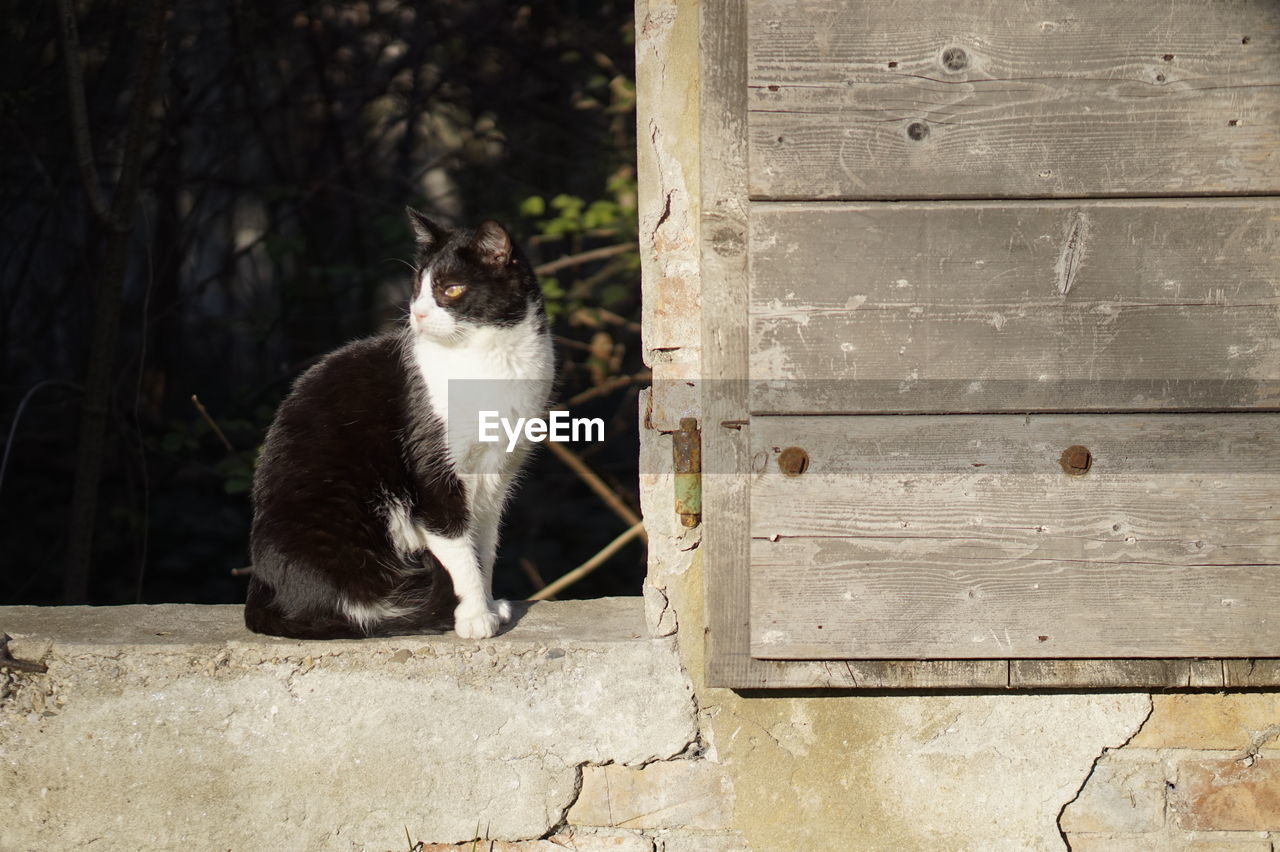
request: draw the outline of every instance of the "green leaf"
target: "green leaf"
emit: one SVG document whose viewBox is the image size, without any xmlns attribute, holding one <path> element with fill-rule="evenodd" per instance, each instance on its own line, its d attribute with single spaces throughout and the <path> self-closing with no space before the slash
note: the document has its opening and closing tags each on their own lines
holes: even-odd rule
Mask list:
<svg viewBox="0 0 1280 852">
<path fill-rule="evenodd" d="M 224 484 L 225 493 L 229 495 L 236 495 L 248 493 L 252 487 L 252 478 L 243 476 L 234 476 L 228 478 Z"/>
<path fill-rule="evenodd" d="M 560 285 L 557 278 L 550 276 L 546 276 L 541 279 L 540 284 L 542 293 L 545 299 L 562 299 L 566 294 Z"/>
<path fill-rule="evenodd" d="M 535 195 L 527 198 L 521 203 L 519 208 L 521 215 L 529 217 L 540 217 L 544 215 L 546 211 L 546 201 L 540 196 Z"/>
<path fill-rule="evenodd" d="M 616 203 L 606 200 L 598 200 L 591 203 L 583 215 L 583 227 L 589 229 L 606 227 L 615 223 L 619 217 L 620 209 Z"/>
<path fill-rule="evenodd" d="M 618 284 L 612 284 L 605 287 L 601 292 L 601 303 L 606 307 L 611 308 L 616 307 L 628 300 L 632 293 L 632 289 L 626 285 Z"/>
</svg>

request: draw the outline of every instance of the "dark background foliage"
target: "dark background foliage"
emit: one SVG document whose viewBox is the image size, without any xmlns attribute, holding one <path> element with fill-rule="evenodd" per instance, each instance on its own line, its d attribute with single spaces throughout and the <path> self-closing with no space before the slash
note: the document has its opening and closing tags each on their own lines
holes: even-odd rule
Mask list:
<svg viewBox="0 0 1280 852">
<path fill-rule="evenodd" d="M 492 216 L 508 224 L 541 265 L 562 367 L 557 395 L 579 415 L 607 418 L 607 443 L 572 447 L 635 507 L 636 387 L 640 381 L 638 260 L 635 249 L 634 106 L 631 5 L 622 1 L 504 3 L 497 0 L 330 2 L 181 2 L 166 14 L 154 90 L 138 134 L 129 136 L 152 0 L 84 0 L 74 5 L 96 182 L 108 200 L 124 191 L 119 169 L 134 144 L 141 159 L 137 212 L 122 236 L 94 216 L 73 146 L 72 113 L 57 1 L 5 0 L 0 20 L 0 417 L 10 448 L 0 484 L 0 602 L 51 604 L 77 597 L 66 585 L 68 546 L 77 533 L 71 509 L 87 367 L 94 359 L 109 365 L 107 424 L 87 587 L 91 603 L 242 601 L 250 514 L 248 492 L 255 456 L 275 408 L 295 377 L 327 350 L 401 320 L 409 293 L 411 240 L 402 209 L 408 203 L 445 222 L 467 225 Z M 626 527 L 554 457 L 543 451 L 533 464 L 508 518 L 496 584 L 500 595 L 521 597 L 588 558 Z M 569 594 L 637 594 L 643 571 L 643 546 L 634 543 Z M 125 255 L 118 342 L 112 355 L 97 348 L 93 331 L 111 284 L 107 256 L 117 237 Z"/>
</svg>

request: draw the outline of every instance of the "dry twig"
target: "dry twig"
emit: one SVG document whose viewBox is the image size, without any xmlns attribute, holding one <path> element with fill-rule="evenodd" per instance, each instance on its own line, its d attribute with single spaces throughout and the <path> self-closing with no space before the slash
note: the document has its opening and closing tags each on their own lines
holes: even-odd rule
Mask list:
<svg viewBox="0 0 1280 852">
<path fill-rule="evenodd" d="M 640 526 L 639 534 L 647 543 L 647 536 L 644 532 L 640 517 L 605 483 L 577 456 L 558 442 L 546 442 L 547 448 L 577 474 L 605 504 L 630 526 Z"/>
<path fill-rule="evenodd" d="M 194 394 L 190 397 L 194 405 L 203 418 L 213 430 L 229 454 L 234 455 L 235 451 L 230 442 L 199 399 L 197 395 Z"/>
<path fill-rule="evenodd" d="M 48 671 L 46 664 L 14 659 L 7 645 L 13 638 L 6 634 L 0 634 L 0 668 L 29 673 L 44 673 Z"/>
<path fill-rule="evenodd" d="M 643 521 L 634 525 L 617 537 L 589 560 L 546 586 L 527 599 L 531 601 L 543 600 L 556 594 L 596 569 L 634 538 L 644 536 Z"/>
<path fill-rule="evenodd" d="M 561 406 L 557 406 L 557 410 L 567 410 L 586 401 L 632 384 L 642 384 L 651 381 L 653 374 L 649 371 L 645 370 L 632 375 L 616 376 L 581 392 L 572 397 Z"/>
<path fill-rule="evenodd" d="M 635 249 L 635 243 L 624 243 L 593 249 L 573 255 L 566 255 L 535 267 L 534 272 L 538 275 L 548 275 L 563 269 L 613 257 Z"/>
</svg>

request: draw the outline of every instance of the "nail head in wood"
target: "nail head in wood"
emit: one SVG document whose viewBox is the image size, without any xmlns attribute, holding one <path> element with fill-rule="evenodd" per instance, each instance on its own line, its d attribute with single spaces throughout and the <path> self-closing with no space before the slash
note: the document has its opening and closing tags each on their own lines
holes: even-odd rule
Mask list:
<svg viewBox="0 0 1280 852">
<path fill-rule="evenodd" d="M 808 469 L 810 460 L 806 450 L 795 446 L 784 448 L 778 457 L 778 466 L 785 475 L 792 476 L 798 476 L 802 474 Z"/>
<path fill-rule="evenodd" d="M 1064 450 L 1059 460 L 1059 464 L 1068 475 L 1080 476 L 1086 474 L 1091 467 L 1092 461 L 1091 453 L 1085 446 L 1074 445 Z"/>
</svg>

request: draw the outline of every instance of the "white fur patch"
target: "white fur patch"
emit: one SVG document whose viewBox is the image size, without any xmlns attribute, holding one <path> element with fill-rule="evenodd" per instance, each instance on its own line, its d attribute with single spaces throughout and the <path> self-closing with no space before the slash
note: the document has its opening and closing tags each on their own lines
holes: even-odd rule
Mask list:
<svg viewBox="0 0 1280 852">
<path fill-rule="evenodd" d="M 397 499 L 391 499 L 386 506 L 386 513 L 390 540 L 398 553 L 406 556 L 426 550 L 428 546 L 425 527 L 414 522 L 405 503 Z"/>
<path fill-rule="evenodd" d="M 413 608 L 406 606 L 398 606 L 383 602 L 379 602 L 372 604 L 360 604 L 343 598 L 340 602 L 340 608 L 343 614 L 362 629 L 367 631 L 373 626 L 387 620 L 406 616 L 413 612 Z"/>
<path fill-rule="evenodd" d="M 431 274 L 428 269 L 422 275 L 418 294 L 410 304 L 410 321 L 412 328 L 420 335 L 424 335 L 447 340 L 460 332 L 462 326 L 452 314 L 436 302 L 433 292 Z"/>
<path fill-rule="evenodd" d="M 427 387 L 433 412 L 447 425 L 450 458 L 457 473 L 504 473 L 516 466 L 522 456 L 508 452 L 500 443 L 479 442 L 479 410 L 498 409 L 498 416 L 513 421 L 521 417 L 544 416 L 553 376 L 553 356 L 549 336 L 539 330 L 535 308 L 531 307 L 522 322 L 513 327 L 469 327 L 458 341 L 444 342 L 420 332 L 414 342 L 414 357 Z"/>
<path fill-rule="evenodd" d="M 469 536 L 449 537 L 428 533 L 427 537 L 431 551 L 450 575 L 459 603 L 454 612 L 456 633 L 463 638 L 485 638 L 495 635 L 503 619 L 491 595 L 491 590 L 482 573 L 473 544 Z"/>
<path fill-rule="evenodd" d="M 491 571 L 501 514 L 518 469 L 529 448 L 527 440 L 512 453 L 503 444 L 479 441 L 479 410 L 497 410 L 508 419 L 545 415 L 554 369 L 550 336 L 541 330 L 536 308 L 531 306 L 522 322 L 512 327 L 456 325 L 454 337 L 441 336 L 432 330 L 429 308 L 418 309 L 419 298 L 413 304 L 414 358 L 427 388 L 431 410 L 446 426 L 448 456 L 453 469 L 465 485 L 469 522 L 466 534 L 452 539 L 415 528 L 408 518 L 389 518 L 393 541 L 416 542 L 419 534 L 450 576 L 459 599 L 455 614 L 455 631 L 464 638 L 482 638 L 494 635 L 502 623 L 512 617 L 509 603 L 492 600 Z M 430 278 L 424 275 L 423 290 L 432 306 L 441 311 L 429 294 Z"/>
</svg>

